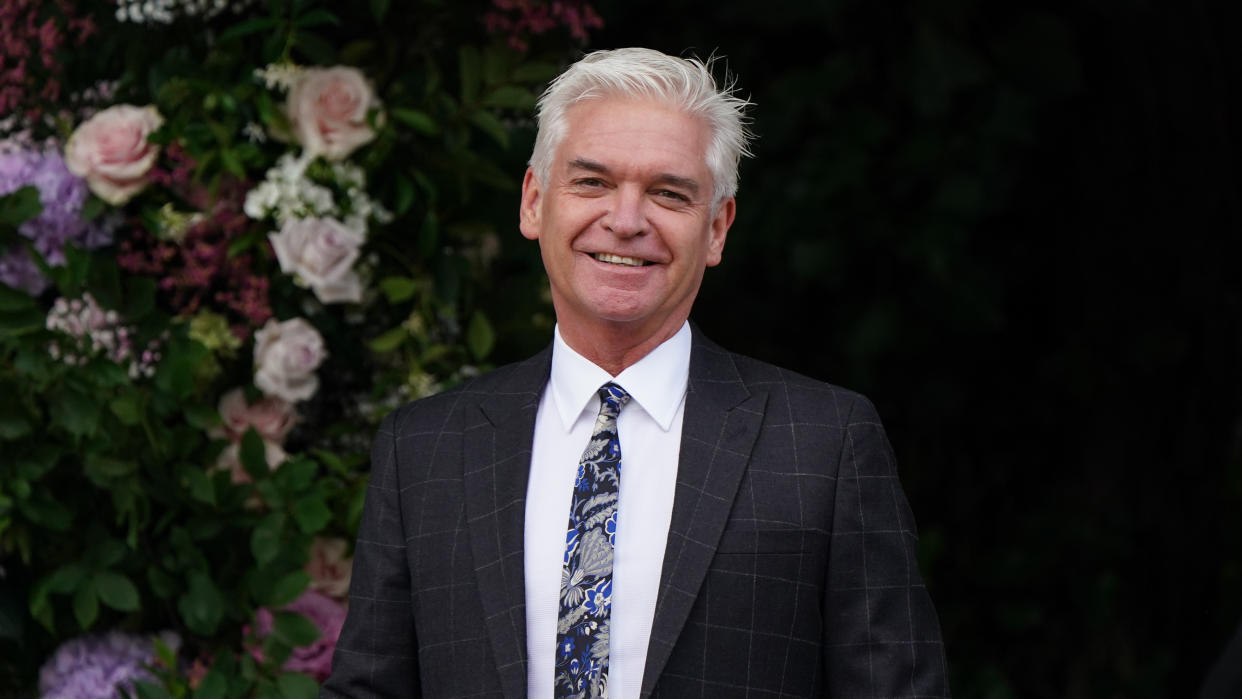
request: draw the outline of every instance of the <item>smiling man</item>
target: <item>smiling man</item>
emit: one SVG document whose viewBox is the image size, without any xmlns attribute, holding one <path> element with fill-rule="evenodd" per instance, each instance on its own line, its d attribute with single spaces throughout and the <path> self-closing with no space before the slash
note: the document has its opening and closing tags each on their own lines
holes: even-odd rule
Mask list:
<svg viewBox="0 0 1242 699">
<path fill-rule="evenodd" d="M 496 370 L 453 390 L 403 407 L 385 419 L 375 442 L 371 481 L 357 543 L 349 613 L 322 697 L 948 697 L 938 620 L 916 566 L 914 525 L 882 427 L 870 402 L 858 395 L 721 349 L 687 323 L 706 268 L 719 264 L 736 210 L 737 165 L 746 148 L 742 101 L 717 86 L 705 64 L 640 48 L 590 53 L 554 81 L 540 100 L 538 138 L 523 185 L 520 232 L 539 245 L 558 321 L 549 349 L 526 361 Z"/>
</svg>

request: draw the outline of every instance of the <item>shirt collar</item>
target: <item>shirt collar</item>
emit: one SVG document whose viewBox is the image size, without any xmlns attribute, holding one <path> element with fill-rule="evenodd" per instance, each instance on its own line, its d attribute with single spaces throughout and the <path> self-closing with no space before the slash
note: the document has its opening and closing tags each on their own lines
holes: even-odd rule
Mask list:
<svg viewBox="0 0 1242 699">
<path fill-rule="evenodd" d="M 555 328 L 550 383 L 553 398 L 564 429 L 569 432 L 582 412 L 587 409 L 601 386 L 611 381 L 623 387 L 637 404 L 666 432 L 670 429 L 687 388 L 691 345 L 691 332 L 687 321 L 678 332 L 614 378 L 571 348 L 562 338 L 559 327 Z"/>
</svg>

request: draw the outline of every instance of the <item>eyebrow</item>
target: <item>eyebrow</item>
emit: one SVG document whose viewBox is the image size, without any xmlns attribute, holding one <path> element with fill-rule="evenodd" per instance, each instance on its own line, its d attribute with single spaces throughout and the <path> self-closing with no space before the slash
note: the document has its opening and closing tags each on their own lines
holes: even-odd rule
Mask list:
<svg viewBox="0 0 1242 699">
<path fill-rule="evenodd" d="M 701 187 L 697 180 L 682 176 L 669 173 L 660 173 L 655 178 L 655 182 L 685 189 L 693 194 L 699 193 Z M 609 168 L 603 164 L 583 158 L 573 158 L 568 164 L 570 169 L 580 169 L 601 174 L 610 174 Z"/>
</svg>

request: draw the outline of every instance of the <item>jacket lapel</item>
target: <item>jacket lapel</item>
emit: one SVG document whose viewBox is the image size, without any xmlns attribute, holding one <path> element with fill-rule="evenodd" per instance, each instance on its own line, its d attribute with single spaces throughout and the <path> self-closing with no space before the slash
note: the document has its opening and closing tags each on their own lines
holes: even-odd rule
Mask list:
<svg viewBox="0 0 1242 699">
<path fill-rule="evenodd" d="M 761 423 L 767 397 L 766 393 L 751 393 L 742 381 L 730 354 L 707 340 L 694 328 L 689 381 L 684 414 L 675 499 L 640 695 L 649 698 L 695 602 L 726 523 Z"/>
<path fill-rule="evenodd" d="M 521 364 L 478 405 L 483 414 L 466 418 L 476 423 L 463 433 L 466 512 L 477 582 L 485 616 L 485 622 L 505 697 L 525 697 L 527 685 L 524 565 L 524 519 L 526 494 L 535 420 L 541 393 L 550 373 L 551 347 Z"/>
</svg>

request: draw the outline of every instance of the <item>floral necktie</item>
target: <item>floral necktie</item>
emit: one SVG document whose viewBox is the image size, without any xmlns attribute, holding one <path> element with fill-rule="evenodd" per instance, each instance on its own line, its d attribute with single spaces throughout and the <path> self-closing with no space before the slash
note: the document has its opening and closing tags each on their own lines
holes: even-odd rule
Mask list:
<svg viewBox="0 0 1242 699">
<path fill-rule="evenodd" d="M 613 553 L 615 542 L 621 459 L 616 423 L 619 412 L 631 398 L 619 385 L 610 382 L 599 389 L 601 405 L 591 439 L 580 460 L 572 499 L 561 582 L 557 653 L 555 664 L 555 695 L 558 699 L 569 697 L 608 697 L 609 625 L 613 578 Z"/>
</svg>

